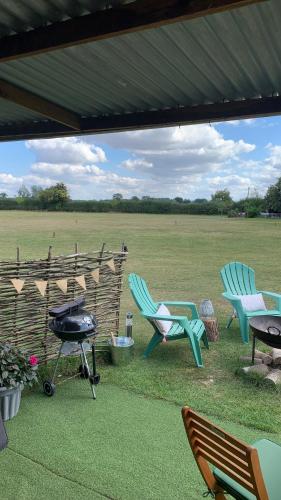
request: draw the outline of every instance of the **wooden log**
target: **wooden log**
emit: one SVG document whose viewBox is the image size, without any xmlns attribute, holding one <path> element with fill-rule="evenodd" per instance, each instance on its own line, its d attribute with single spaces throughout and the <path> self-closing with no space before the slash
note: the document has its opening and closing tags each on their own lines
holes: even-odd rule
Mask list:
<svg viewBox="0 0 281 500">
<path fill-rule="evenodd" d="M 269 365 L 272 363 L 272 357 L 269 353 L 265 353 L 261 351 L 257 350 L 255 350 L 255 358 L 257 359 L 261 359 L 264 364 Z"/>
<path fill-rule="evenodd" d="M 279 349 L 273 348 L 272 351 L 272 360 L 273 358 L 272 364 L 274 367 L 277 366 L 281 365 L 281 350 Z"/>
<path fill-rule="evenodd" d="M 257 378 L 264 379 L 265 377 L 269 372 L 270 371 L 267 365 L 263 364 L 259 364 L 261 365 L 254 365 L 246 367 L 240 368 L 235 372 L 239 375 L 240 375 L 244 376 L 250 379 L 252 378 L 255 379 Z"/>
<path fill-rule="evenodd" d="M 274 387 L 281 386 L 281 370 L 279 369 L 272 369 L 269 374 L 265 376 L 264 383 L 265 383 L 270 386 Z"/>
<path fill-rule="evenodd" d="M 219 338 L 218 322 L 216 318 L 209 318 L 207 319 L 203 319 L 207 335 L 208 340 L 211 341 L 217 341 Z"/>
</svg>

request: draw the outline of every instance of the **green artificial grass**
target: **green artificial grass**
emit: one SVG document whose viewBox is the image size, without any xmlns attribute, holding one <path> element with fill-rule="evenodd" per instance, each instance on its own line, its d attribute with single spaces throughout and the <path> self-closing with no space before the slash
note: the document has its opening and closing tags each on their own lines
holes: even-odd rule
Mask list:
<svg viewBox="0 0 281 500">
<path fill-rule="evenodd" d="M 102 385 L 98 387 L 98 400 L 94 403 L 88 399 L 90 390 L 83 381 L 70 382 L 59 388 L 53 401 L 35 393 L 24 397 L 20 414 L 7 425 L 11 439 L 10 448 L 21 453 L 29 449 L 32 459 L 40 463 L 31 462 L 10 450 L 0 454 L 1 468 L 5 457 L 4 475 L 0 474 L 0 499 L 70 498 L 74 489 L 70 480 L 83 481 L 83 485 L 75 485 L 76 498 L 97 498 L 106 491 L 114 491 L 113 498 L 179 498 L 198 499 L 205 489 L 188 448 L 180 419 L 180 407 L 185 403 L 215 420 L 220 419 L 224 428 L 249 442 L 261 436 L 281 442 L 281 394 L 257 383 L 250 383 L 234 375 L 240 365 L 239 356 L 250 354 L 251 346 L 242 344 L 237 320 L 227 332 L 225 325 L 231 309 L 221 295 L 223 289 L 219 275 L 220 268 L 229 261 L 238 260 L 255 268 L 257 288 L 280 292 L 280 268 L 281 221 L 258 219 L 229 219 L 222 217 L 131 214 L 99 214 L 28 212 L 12 212 L 0 212 L 1 259 L 11 259 L 19 245 L 22 260 L 47 257 L 48 246 L 52 245 L 54 255 L 72 253 L 76 241 L 81 251 L 98 250 L 105 241 L 108 248 L 118 250 L 123 240 L 129 247 L 128 260 L 125 267 L 123 291 L 121 298 L 120 335 L 125 332 L 125 314 L 129 309 L 134 313 L 133 336 L 135 343 L 135 357 L 129 366 L 124 368 L 98 363 L 102 378 Z M 204 369 L 196 369 L 187 341 L 183 340 L 159 345 L 147 360 L 142 360 L 142 354 L 152 334 L 152 329 L 148 322 L 141 318 L 128 289 L 127 278 L 128 272 L 137 272 L 144 277 L 155 300 L 192 300 L 198 305 L 202 299 L 210 298 L 214 305 L 220 328 L 220 341 L 210 344 L 210 350 L 202 349 Z M 127 438 L 126 427 L 134 430 L 139 439 Z M 97 454 L 102 458 L 100 467 L 91 469 Z M 122 439 L 114 441 L 117 423 L 120 427 Z M 86 438 L 86 448 L 83 452 L 80 436 L 83 431 Z M 95 491 L 85 489 L 85 480 L 90 488 L 96 487 Z M 101 441 L 94 441 L 94 436 L 102 436 Z M 8 496 L 3 498 L 1 485 Z M 258 348 L 268 349 L 259 342 Z M 133 478 L 128 480 L 127 469 Z M 166 419 L 161 418 L 167 408 Z M 83 394 L 79 394 L 78 386 L 82 388 Z M 90 421 L 89 407 L 93 413 Z M 147 438 L 140 436 L 141 430 Z M 59 494 L 64 490 L 65 498 Z M 25 474 L 24 463 L 28 464 Z"/>
<path fill-rule="evenodd" d="M 9 437 L 9 448 L 0 454 L 0 482 L 1 500 L 23 499 L 82 499 L 89 500 L 106 498 L 127 500 L 142 499 L 182 499 L 197 500 L 206 489 L 196 466 L 188 444 L 181 417 L 180 406 L 161 400 L 155 400 L 138 395 L 111 385 L 101 383 L 97 389 L 97 401 L 92 400 L 88 381 L 74 379 L 57 386 L 57 391 L 54 397 L 48 398 L 39 392 L 34 392 L 23 397 L 19 414 L 6 424 Z M 237 435 L 242 439 L 252 440 L 266 435 L 260 432 L 250 431 L 242 426 L 230 424 L 223 427 Z"/>
</svg>

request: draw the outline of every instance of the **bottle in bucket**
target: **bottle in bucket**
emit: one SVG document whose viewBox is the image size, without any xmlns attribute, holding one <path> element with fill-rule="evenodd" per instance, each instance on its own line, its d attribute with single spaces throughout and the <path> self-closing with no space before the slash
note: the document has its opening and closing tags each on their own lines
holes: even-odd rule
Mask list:
<svg viewBox="0 0 281 500">
<path fill-rule="evenodd" d="M 132 338 L 132 334 L 133 318 L 133 314 L 131 312 L 127 312 L 126 317 L 126 336 Z"/>
</svg>

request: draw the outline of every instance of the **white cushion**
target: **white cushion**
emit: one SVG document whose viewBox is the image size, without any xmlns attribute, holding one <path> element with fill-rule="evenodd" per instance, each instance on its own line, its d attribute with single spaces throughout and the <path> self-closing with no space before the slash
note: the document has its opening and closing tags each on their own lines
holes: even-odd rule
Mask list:
<svg viewBox="0 0 281 500">
<path fill-rule="evenodd" d="M 261 293 L 257 293 L 259 294 L 245 295 L 238 296 L 241 301 L 242 306 L 245 311 L 249 312 L 261 310 L 266 310 L 266 307 Z"/>
<path fill-rule="evenodd" d="M 155 320 L 155 323 L 160 332 L 165 336 L 169 331 L 171 327 L 173 322 L 172 321 L 164 320 Z M 171 314 L 168 308 L 163 304 L 161 304 L 158 309 L 156 314 L 170 316 Z"/>
</svg>

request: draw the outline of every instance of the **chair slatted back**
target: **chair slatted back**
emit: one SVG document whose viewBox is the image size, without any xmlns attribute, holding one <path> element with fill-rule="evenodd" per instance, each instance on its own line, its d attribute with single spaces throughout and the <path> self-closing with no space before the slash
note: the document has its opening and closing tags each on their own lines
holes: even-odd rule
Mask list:
<svg viewBox="0 0 281 500">
<path fill-rule="evenodd" d="M 148 290 L 145 280 L 136 274 L 132 273 L 129 276 L 129 283 L 130 289 L 135 301 L 141 312 L 145 314 L 155 314 L 157 311 L 157 304 L 153 300 Z"/>
<path fill-rule="evenodd" d="M 223 267 L 221 270 L 221 277 L 226 291 L 234 295 L 245 295 L 256 294 L 257 292 L 255 284 L 255 271 L 248 266 L 239 262 L 231 262 Z"/>
<path fill-rule="evenodd" d="M 209 462 L 254 495 L 259 500 L 269 500 L 261 471 L 257 450 L 227 433 L 203 417 L 187 407 L 182 408 L 182 415 L 189 442 L 198 466 L 203 477 L 208 487 L 212 491 L 216 492 L 222 491 L 217 482 L 209 466 Z"/>
</svg>

